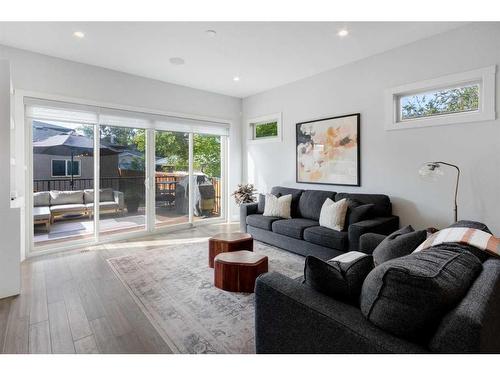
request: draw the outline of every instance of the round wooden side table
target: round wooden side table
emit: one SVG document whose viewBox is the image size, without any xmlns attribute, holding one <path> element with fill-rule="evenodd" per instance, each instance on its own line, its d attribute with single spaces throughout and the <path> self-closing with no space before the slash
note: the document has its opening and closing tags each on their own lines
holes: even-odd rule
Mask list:
<svg viewBox="0 0 500 375">
<path fill-rule="evenodd" d="M 214 268 L 214 259 L 218 254 L 228 252 L 243 250 L 253 251 L 253 239 L 250 234 L 244 233 L 234 232 L 236 233 L 221 233 L 216 235 L 209 239 L 209 252 L 208 259 L 209 267 Z"/>
<path fill-rule="evenodd" d="M 214 262 L 214 283 L 217 288 L 232 292 L 240 292 L 253 293 L 256 279 L 260 274 L 268 272 L 268 257 L 244 250 L 232 252 L 222 253 L 216 256 Z"/>
</svg>

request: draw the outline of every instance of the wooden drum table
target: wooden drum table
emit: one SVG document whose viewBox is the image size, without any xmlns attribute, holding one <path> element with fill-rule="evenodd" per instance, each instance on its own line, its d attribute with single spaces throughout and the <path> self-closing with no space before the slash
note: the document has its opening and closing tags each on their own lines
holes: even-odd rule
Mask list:
<svg viewBox="0 0 500 375">
<path fill-rule="evenodd" d="M 256 254 L 252 252 L 243 250 L 234 252 L 222 253 L 216 256 L 214 262 L 214 283 L 217 288 L 232 292 L 243 292 L 250 293 L 254 292 L 255 279 L 261 274 L 268 272 L 268 260 L 267 256 Z"/>
<path fill-rule="evenodd" d="M 253 239 L 251 235 L 246 233 L 239 233 L 221 233 L 216 235 L 209 239 L 209 267 L 214 268 L 214 259 L 218 254 L 228 252 L 232 252 L 242 250 L 253 251 Z"/>
</svg>

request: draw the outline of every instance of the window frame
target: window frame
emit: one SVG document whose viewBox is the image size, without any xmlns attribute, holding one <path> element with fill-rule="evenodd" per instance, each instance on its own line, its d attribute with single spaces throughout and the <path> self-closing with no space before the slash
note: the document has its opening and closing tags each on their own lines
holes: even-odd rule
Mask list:
<svg viewBox="0 0 500 375">
<path fill-rule="evenodd" d="M 64 178 L 71 177 L 71 174 L 68 174 L 68 164 L 72 161 L 69 159 L 64 159 L 55 158 L 51 159 L 51 177 L 54 178 Z M 65 163 L 65 175 L 54 175 L 53 164 L 54 161 L 64 161 Z M 77 159 L 74 159 L 73 162 L 77 162 L 78 164 L 79 174 L 73 174 L 73 177 L 81 177 L 81 160 Z"/>
<path fill-rule="evenodd" d="M 385 126 L 386 130 L 395 130 L 466 123 L 473 123 L 481 121 L 495 120 L 496 116 L 495 111 L 495 83 L 496 65 L 488 67 L 413 83 L 399 86 L 386 90 L 386 115 L 387 117 Z M 478 110 L 472 111 L 442 114 L 417 118 L 407 119 L 400 119 L 400 99 L 405 96 L 428 93 L 432 91 L 450 89 L 472 84 L 479 84 L 479 106 Z"/>
<path fill-rule="evenodd" d="M 257 143 L 278 142 L 282 142 L 282 114 L 280 111 L 279 113 L 271 114 L 250 119 L 247 122 L 249 135 L 248 140 L 249 143 Z M 261 124 L 275 122 L 277 123 L 277 135 L 275 136 L 262 137 L 258 138 L 256 136 L 256 126 Z"/>
</svg>

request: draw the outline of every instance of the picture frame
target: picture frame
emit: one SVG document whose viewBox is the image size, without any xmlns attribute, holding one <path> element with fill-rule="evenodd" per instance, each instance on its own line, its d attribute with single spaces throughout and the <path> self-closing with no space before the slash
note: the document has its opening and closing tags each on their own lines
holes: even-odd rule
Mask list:
<svg viewBox="0 0 500 375">
<path fill-rule="evenodd" d="M 296 123 L 296 183 L 347 186 L 361 186 L 360 113 L 349 114 Z"/>
</svg>

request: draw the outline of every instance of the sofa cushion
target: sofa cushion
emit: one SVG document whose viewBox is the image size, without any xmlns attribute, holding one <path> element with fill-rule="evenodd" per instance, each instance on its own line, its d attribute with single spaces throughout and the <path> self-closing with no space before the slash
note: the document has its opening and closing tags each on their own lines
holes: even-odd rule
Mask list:
<svg viewBox="0 0 500 375">
<path fill-rule="evenodd" d="M 33 217 L 34 221 L 45 220 L 49 220 L 51 215 L 51 213 L 49 207 L 37 206 L 39 207 L 33 207 L 32 214 L 33 212 Z"/>
<path fill-rule="evenodd" d="M 291 194 L 292 195 L 291 214 L 292 218 L 299 217 L 300 217 L 299 207 L 298 209 L 300 197 L 304 190 L 277 186 L 276 186 L 271 189 L 271 194 L 272 194 L 279 197 L 280 196 Z"/>
<path fill-rule="evenodd" d="M 306 228 L 314 226 L 318 226 L 318 222 L 313 220 L 300 218 L 291 219 L 275 221 L 272 224 L 272 231 L 276 233 L 299 239 L 303 239 L 303 233 Z"/>
<path fill-rule="evenodd" d="M 346 221 L 344 230 L 346 230 L 350 225 L 367 219 L 371 217 L 371 213 L 375 205 L 372 203 L 364 204 L 356 200 L 350 198 L 347 199 L 348 205 L 346 216 Z"/>
<path fill-rule="evenodd" d="M 47 191 L 41 191 L 43 192 L 38 192 L 33 194 L 33 205 L 34 207 L 45 206 L 49 206 L 50 204 L 50 193 Z"/>
<path fill-rule="evenodd" d="M 339 231 L 333 230 L 325 227 L 317 226 L 305 228 L 304 232 L 303 237 L 305 241 L 326 247 L 339 250 L 344 251 L 348 248 L 348 236 L 347 232 L 343 231 Z"/>
<path fill-rule="evenodd" d="M 266 194 L 265 199 L 264 216 L 279 217 L 288 219 L 291 218 L 291 209 L 292 195 L 290 194 L 278 197 L 272 194 Z"/>
<path fill-rule="evenodd" d="M 344 229 L 348 204 L 346 199 L 341 200 L 337 202 L 332 201 L 331 199 L 327 198 L 321 208 L 319 222 L 321 226 L 335 230 L 340 231 Z"/>
<path fill-rule="evenodd" d="M 358 201 L 363 204 L 367 204 L 372 203 L 375 205 L 372 210 L 370 214 L 374 216 L 390 216 L 392 212 L 392 206 L 389 198 L 387 195 L 377 194 L 346 193 L 337 193 L 335 197 L 335 202 L 345 198 L 350 198 Z"/>
<path fill-rule="evenodd" d="M 71 191 L 61 191 L 51 190 L 50 193 L 50 205 L 59 205 L 78 204 L 82 204 L 83 206 L 84 200 L 84 194 L 83 190 Z"/>
<path fill-rule="evenodd" d="M 360 304 L 361 310 L 365 317 L 375 325 L 397 336 L 420 342 L 426 342 L 435 330 L 446 313 L 455 306 L 466 294 L 469 288 L 481 271 L 482 267 L 481 263 L 477 257 L 470 253 L 460 253 L 444 250 L 429 250 L 388 261 L 374 268 L 366 278 L 362 288 Z"/>
<path fill-rule="evenodd" d="M 261 214 L 251 214 L 246 217 L 246 221 L 247 225 L 248 225 L 258 228 L 270 231 L 272 230 L 272 223 L 278 220 L 283 220 L 282 218 L 276 217 L 264 216 Z"/>
<path fill-rule="evenodd" d="M 352 251 L 354 252 L 345 253 L 326 262 L 313 256 L 307 256 L 305 261 L 304 274 L 304 283 L 310 286 L 314 289 L 322 293 L 330 296 L 338 300 L 343 301 L 359 306 L 359 298 L 363 282 L 368 274 L 374 268 L 373 263 L 372 256 L 363 253 Z"/>
<path fill-rule="evenodd" d="M 374 249 L 373 254 L 374 262 L 376 266 L 392 259 L 397 258 L 411 254 L 417 247 L 425 241 L 427 233 L 425 230 L 418 231 L 414 231 L 412 227 L 409 225 L 398 230 L 389 235 Z"/>
<path fill-rule="evenodd" d="M 83 204 L 63 204 L 61 205 L 54 205 L 50 207 L 50 211 L 53 212 L 76 212 L 80 211 L 83 213 L 86 209 L 85 205 Z"/>
<path fill-rule="evenodd" d="M 323 205 L 327 198 L 334 200 L 335 192 L 315 190 L 305 190 L 301 195 L 299 201 L 299 210 L 301 217 L 309 219 L 319 221 L 320 212 Z"/>
<path fill-rule="evenodd" d="M 113 190 L 114 189 L 110 188 L 99 189 L 99 195 L 100 202 L 107 202 L 114 201 L 114 195 Z M 92 203 L 94 202 L 94 190 L 92 189 L 88 189 L 84 190 L 84 200 L 85 204 Z"/>
</svg>

